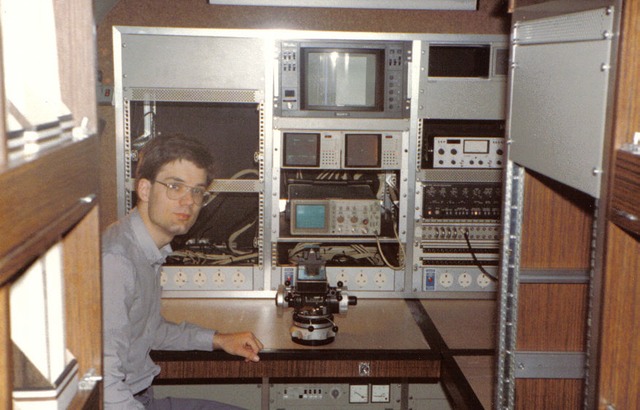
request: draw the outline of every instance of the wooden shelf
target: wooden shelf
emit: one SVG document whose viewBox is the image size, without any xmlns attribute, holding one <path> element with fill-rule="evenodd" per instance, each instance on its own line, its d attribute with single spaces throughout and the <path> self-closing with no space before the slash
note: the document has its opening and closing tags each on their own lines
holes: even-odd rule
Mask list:
<svg viewBox="0 0 640 410">
<path fill-rule="evenodd" d="M 611 204 L 609 212 L 609 219 L 620 227 L 637 235 L 640 235 L 640 155 L 636 155 L 627 151 L 619 150 L 616 154 Z"/>
</svg>

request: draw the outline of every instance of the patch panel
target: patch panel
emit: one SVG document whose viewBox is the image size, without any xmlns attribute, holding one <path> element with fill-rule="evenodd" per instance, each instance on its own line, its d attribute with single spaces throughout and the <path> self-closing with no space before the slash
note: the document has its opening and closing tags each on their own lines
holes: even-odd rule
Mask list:
<svg viewBox="0 0 640 410">
<path fill-rule="evenodd" d="M 166 266 L 162 268 L 160 282 L 164 290 L 229 290 L 253 290 L 253 267 L 249 266 L 217 267 L 185 266 Z"/>
<path fill-rule="evenodd" d="M 496 282 L 489 276 L 480 271 L 479 267 L 473 266 L 431 266 L 422 268 L 423 282 L 422 290 L 430 292 L 438 291 L 457 292 L 493 292 L 497 290 Z M 497 267 L 486 267 L 485 270 L 494 277 L 497 276 Z"/>
</svg>

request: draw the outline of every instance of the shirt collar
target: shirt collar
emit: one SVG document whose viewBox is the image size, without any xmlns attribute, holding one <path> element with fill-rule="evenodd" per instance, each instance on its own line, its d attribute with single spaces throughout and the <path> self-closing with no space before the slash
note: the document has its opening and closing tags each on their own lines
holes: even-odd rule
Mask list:
<svg viewBox="0 0 640 410">
<path fill-rule="evenodd" d="M 131 213 L 131 225 L 134 233 L 146 258 L 147 258 L 151 265 L 164 263 L 165 259 L 172 251 L 170 243 L 159 249 L 154 242 L 141 217 L 137 208 L 135 208 Z"/>
</svg>

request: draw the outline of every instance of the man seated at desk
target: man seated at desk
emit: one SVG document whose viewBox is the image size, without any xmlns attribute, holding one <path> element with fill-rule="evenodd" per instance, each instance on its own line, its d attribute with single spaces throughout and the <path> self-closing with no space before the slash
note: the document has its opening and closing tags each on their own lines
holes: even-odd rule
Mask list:
<svg viewBox="0 0 640 410">
<path fill-rule="evenodd" d="M 104 337 L 104 392 L 106 409 L 230 409 L 235 407 L 212 401 L 169 398 L 155 401 L 150 385 L 161 369 L 150 359 L 149 350 L 206 350 L 221 349 L 231 354 L 244 357 L 248 361 L 257 362 L 263 345 L 251 332 L 244 332 L 224 334 L 188 323 L 177 324 L 166 321 L 160 313 L 160 268 L 166 257 L 171 251 L 170 243 L 175 236 L 187 233 L 194 223 L 208 195 L 206 189 L 212 179 L 212 157 L 205 147 L 195 139 L 182 136 L 159 136 L 147 143 L 141 152 L 136 173 L 137 205 L 130 214 L 111 226 L 105 231 L 102 244 Z"/>
</svg>

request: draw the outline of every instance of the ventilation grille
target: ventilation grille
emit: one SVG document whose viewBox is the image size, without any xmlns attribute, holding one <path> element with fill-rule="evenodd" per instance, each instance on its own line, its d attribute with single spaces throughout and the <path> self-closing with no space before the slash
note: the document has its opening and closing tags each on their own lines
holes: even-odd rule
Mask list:
<svg viewBox="0 0 640 410">
<path fill-rule="evenodd" d="M 484 170 L 481 172 L 475 172 L 475 170 L 457 170 L 447 169 L 445 170 L 422 170 L 419 175 L 420 181 L 439 182 L 500 182 L 502 179 L 502 170 L 498 169 L 494 170 Z"/>
<path fill-rule="evenodd" d="M 602 8 L 596 10 L 574 13 L 529 21 L 521 21 L 516 24 L 514 40 L 515 44 L 528 44 L 602 40 L 610 38 L 613 22 L 613 15 L 612 8 Z"/>
<path fill-rule="evenodd" d="M 223 192 L 246 193 L 257 193 L 262 191 L 262 185 L 260 181 L 256 180 L 228 179 L 215 179 L 209 186 L 209 190 L 213 192 Z"/>
<path fill-rule="evenodd" d="M 262 93 L 257 90 L 214 89 L 195 89 L 173 88 L 129 88 L 125 93 L 127 98 L 132 100 L 147 101 L 193 102 L 243 103 L 259 103 L 263 98 Z"/>
</svg>

